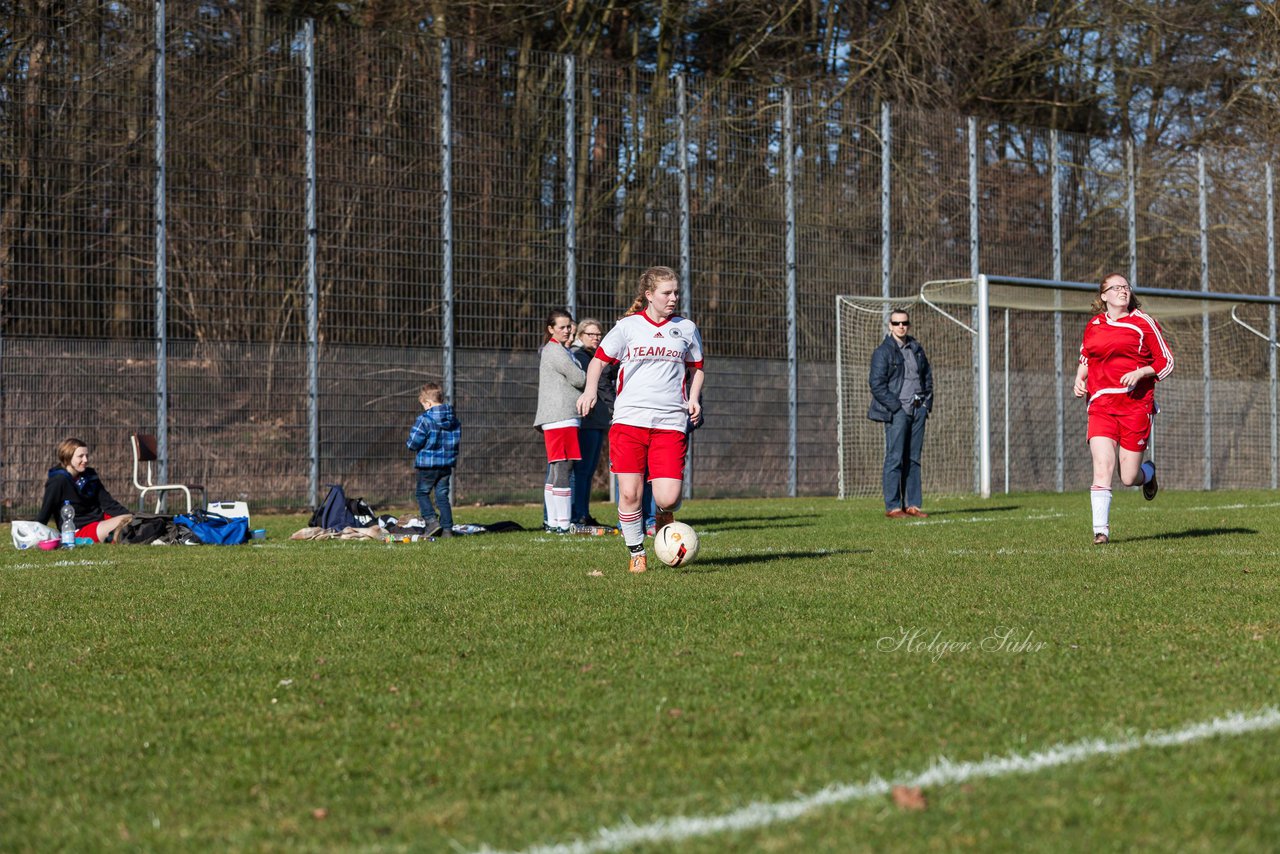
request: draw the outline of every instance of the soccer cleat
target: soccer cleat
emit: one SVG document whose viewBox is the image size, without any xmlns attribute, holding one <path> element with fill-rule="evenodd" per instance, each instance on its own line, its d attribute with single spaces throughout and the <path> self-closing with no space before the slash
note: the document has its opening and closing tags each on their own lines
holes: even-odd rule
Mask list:
<svg viewBox="0 0 1280 854">
<path fill-rule="evenodd" d="M 919 518 L 927 518 L 929 514 L 923 511 L 918 506 L 909 506 L 904 511 L 907 516 Z"/>
<path fill-rule="evenodd" d="M 629 560 L 629 572 L 635 574 L 643 573 L 647 570 L 646 559 L 646 554 L 642 552 L 631 554 Z"/>
<path fill-rule="evenodd" d="M 674 515 L 672 511 L 666 510 L 659 510 L 656 512 L 655 523 L 655 530 L 660 530 L 665 526 L 674 520 Z"/>
<path fill-rule="evenodd" d="M 900 508 L 894 508 L 885 512 L 885 516 L 889 518 L 907 518 L 907 512 Z"/>
<path fill-rule="evenodd" d="M 1154 463 L 1148 461 L 1143 463 L 1142 468 L 1147 475 L 1146 479 L 1142 485 L 1142 493 L 1144 498 L 1149 501 L 1155 498 L 1159 488 L 1156 476 Z"/>
<path fill-rule="evenodd" d="M 1094 535 L 1093 545 L 1104 545 L 1109 543 L 1109 536 L 1105 533 L 1098 533 Z"/>
</svg>

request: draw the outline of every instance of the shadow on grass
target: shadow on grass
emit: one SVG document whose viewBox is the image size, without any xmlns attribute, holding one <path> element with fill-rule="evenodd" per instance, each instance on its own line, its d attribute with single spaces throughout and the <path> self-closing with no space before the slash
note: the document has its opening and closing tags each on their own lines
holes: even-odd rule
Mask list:
<svg viewBox="0 0 1280 854">
<path fill-rule="evenodd" d="M 780 514 L 775 516 L 741 517 L 712 517 L 693 515 L 687 517 L 678 515 L 676 520 L 685 522 L 696 528 L 700 526 L 713 527 L 722 524 L 729 523 L 758 522 L 768 524 L 773 524 L 779 520 L 798 519 L 813 520 L 817 514 Z"/>
<path fill-rule="evenodd" d="M 695 573 L 702 572 L 707 573 L 720 571 L 725 568 L 736 565 L 765 563 L 781 560 L 830 557 L 839 555 L 860 554 L 871 554 L 873 549 L 835 549 L 820 551 L 796 551 L 729 556 L 720 558 L 711 558 L 700 560 L 689 566 L 681 568 L 680 572 Z"/>
<path fill-rule="evenodd" d="M 1243 534 L 1258 535 L 1258 530 L 1246 528 L 1195 528 L 1182 531 L 1149 535 L 1122 539 L 1112 542 L 1121 543 L 1148 541 L 1158 541 L 1173 540 L 1219 536 L 1237 534 Z"/>
<path fill-rule="evenodd" d="M 961 508 L 946 510 L 928 510 L 929 516 L 941 516 L 959 514 L 970 514 L 1013 511 L 1022 509 L 1020 505 L 1005 505 L 1001 506 L 966 508 Z"/>
</svg>

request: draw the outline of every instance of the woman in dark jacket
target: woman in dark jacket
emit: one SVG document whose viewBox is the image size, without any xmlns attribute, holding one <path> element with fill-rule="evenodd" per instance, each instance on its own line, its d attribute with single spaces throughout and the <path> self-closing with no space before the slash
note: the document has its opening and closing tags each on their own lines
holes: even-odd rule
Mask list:
<svg viewBox="0 0 1280 854">
<path fill-rule="evenodd" d="M 101 482 L 95 470 L 88 465 L 89 449 L 85 442 L 76 438 L 67 438 L 56 447 L 59 465 L 49 470 L 40 511 L 36 521 L 60 529 L 61 521 L 61 509 L 65 501 L 70 501 L 75 513 L 76 536 L 103 543 L 118 529 L 132 518 L 128 509 L 113 498 Z"/>
</svg>

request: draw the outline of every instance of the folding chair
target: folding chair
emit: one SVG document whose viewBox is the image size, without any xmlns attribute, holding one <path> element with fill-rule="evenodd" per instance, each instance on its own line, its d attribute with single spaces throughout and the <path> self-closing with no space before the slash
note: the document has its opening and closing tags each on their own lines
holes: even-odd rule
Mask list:
<svg viewBox="0 0 1280 854">
<path fill-rule="evenodd" d="M 145 498 L 148 492 L 157 492 L 155 512 L 159 512 L 165 491 L 183 492 L 186 503 L 186 511 L 188 515 L 193 509 L 191 491 L 201 492 L 201 507 L 207 506 L 207 495 L 203 486 L 198 484 L 157 484 L 153 482 L 152 462 L 158 462 L 156 436 L 148 434 L 131 434 L 131 441 L 133 456 L 133 485 L 139 492 L 139 504 L 145 512 Z M 140 478 L 145 466 L 145 484 Z"/>
</svg>

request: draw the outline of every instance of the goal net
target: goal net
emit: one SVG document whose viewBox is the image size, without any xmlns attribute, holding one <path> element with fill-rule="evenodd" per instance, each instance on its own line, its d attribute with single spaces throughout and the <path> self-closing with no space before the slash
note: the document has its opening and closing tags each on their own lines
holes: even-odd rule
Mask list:
<svg viewBox="0 0 1280 854">
<path fill-rule="evenodd" d="M 980 359 L 977 280 L 968 279 L 927 282 L 913 298 L 889 300 L 871 297 L 839 296 L 836 303 L 839 496 L 879 496 L 884 452 L 884 426 L 865 417 L 870 399 L 868 375 L 872 351 L 885 339 L 889 312 L 897 307 L 911 312 L 911 334 L 922 343 L 933 371 L 935 402 L 926 430 L 922 466 L 925 494 L 981 494 L 983 482 L 980 393 L 984 370 L 988 391 L 988 481 L 992 492 L 1084 490 L 1093 476 L 1085 441 L 1087 415 L 1084 402 L 1071 395 L 1081 338 L 1096 286 L 1080 283 L 991 277 L 988 291 L 986 363 Z M 1174 372 L 1156 387 L 1157 415 L 1150 450 L 1165 489 L 1275 488 L 1277 480 L 1277 391 L 1274 299 L 1247 295 L 1210 295 L 1138 288 L 1143 310 L 1158 321 L 1175 359 Z"/>
</svg>

